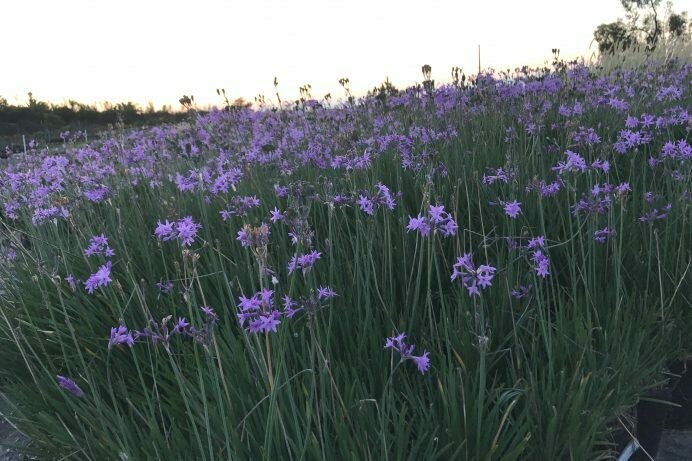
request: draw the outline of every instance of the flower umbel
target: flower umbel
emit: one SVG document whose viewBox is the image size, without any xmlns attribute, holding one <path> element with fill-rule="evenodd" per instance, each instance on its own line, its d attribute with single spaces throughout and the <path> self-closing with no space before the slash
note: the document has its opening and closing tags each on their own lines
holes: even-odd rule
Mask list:
<svg viewBox="0 0 692 461">
<path fill-rule="evenodd" d="M 394 350 L 400 353 L 402 361 L 411 359 L 415 363 L 418 369 L 422 374 L 426 373 L 429 369 L 430 364 L 429 353 L 427 350 L 422 355 L 418 356 L 412 355 L 415 348 L 415 345 L 408 345 L 403 341 L 406 337 L 406 333 L 401 333 L 397 335 L 387 338 L 384 348 Z"/>
</svg>

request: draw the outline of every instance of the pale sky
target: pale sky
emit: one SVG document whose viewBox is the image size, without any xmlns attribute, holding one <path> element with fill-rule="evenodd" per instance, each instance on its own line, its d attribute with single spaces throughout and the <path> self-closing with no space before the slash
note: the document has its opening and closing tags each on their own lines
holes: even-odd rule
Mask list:
<svg viewBox="0 0 692 461">
<path fill-rule="evenodd" d="M 230 99 L 242 96 L 251 101 L 259 93 L 273 98 L 273 78 L 277 75 L 282 99 L 297 98 L 299 86 L 309 82 L 317 99 L 330 91 L 334 98 L 344 96 L 337 80 L 348 76 L 353 94 L 361 94 L 388 77 L 399 88 L 422 80 L 420 66 L 430 63 L 434 80 L 448 83 L 452 66 L 460 66 L 468 75 L 477 71 L 477 45 L 481 46 L 481 67 L 512 68 L 524 64 L 540 64 L 551 59 L 550 48 L 560 48 L 563 57 L 590 56 L 596 49 L 595 43 L 589 48 L 596 25 L 625 16 L 619 0 L 514 0 L 400 1 L 258 0 L 228 1 L 200 0 L 189 1 L 119 0 L 0 0 L 0 94 L 12 103 L 26 104 L 28 90 L 40 101 L 60 102 L 72 99 L 87 103 L 132 101 L 144 105 L 149 101 L 179 108 L 178 99 L 184 94 L 193 94 L 199 104 L 222 104 L 214 89 L 224 87 Z M 691 9 L 692 0 L 674 1 L 675 10 Z"/>
</svg>

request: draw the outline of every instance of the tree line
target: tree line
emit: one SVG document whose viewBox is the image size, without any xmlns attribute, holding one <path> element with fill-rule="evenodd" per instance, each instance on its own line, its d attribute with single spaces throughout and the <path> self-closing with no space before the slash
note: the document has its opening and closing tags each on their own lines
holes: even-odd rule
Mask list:
<svg viewBox="0 0 692 461">
<path fill-rule="evenodd" d="M 652 51 L 665 40 L 689 40 L 691 24 L 686 11 L 680 12 L 673 12 L 671 2 L 667 3 L 665 9 L 661 6 L 662 0 L 619 0 L 625 10 L 625 19 L 619 19 L 614 22 L 599 25 L 594 32 L 594 39 L 598 44 L 599 52 L 610 54 L 631 49 L 642 49 L 646 51 Z"/>
</svg>

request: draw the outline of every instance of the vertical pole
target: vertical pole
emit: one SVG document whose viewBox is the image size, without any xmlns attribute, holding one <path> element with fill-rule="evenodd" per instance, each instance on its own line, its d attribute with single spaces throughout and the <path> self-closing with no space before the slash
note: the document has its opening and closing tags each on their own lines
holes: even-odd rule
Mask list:
<svg viewBox="0 0 692 461">
<path fill-rule="evenodd" d="M 478 74 L 482 73 L 481 72 L 481 62 L 480 47 L 480 43 L 478 46 Z"/>
<path fill-rule="evenodd" d="M 25 136 L 23 133 L 22 137 L 23 143 L 24 153 L 25 155 L 27 150 L 26 145 L 26 141 Z"/>
</svg>

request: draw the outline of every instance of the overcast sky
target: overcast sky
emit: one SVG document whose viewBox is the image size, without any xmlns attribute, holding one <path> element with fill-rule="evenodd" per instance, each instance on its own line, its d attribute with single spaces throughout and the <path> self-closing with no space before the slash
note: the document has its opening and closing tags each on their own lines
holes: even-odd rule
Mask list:
<svg viewBox="0 0 692 461">
<path fill-rule="evenodd" d="M 25 104 L 28 90 L 39 100 L 61 102 L 70 99 L 90 103 L 108 100 L 175 105 L 182 94 L 193 94 L 200 104 L 221 103 L 214 89 L 225 88 L 230 98 L 242 96 L 251 101 L 256 94 L 273 95 L 273 77 L 277 76 L 283 98 L 296 98 L 300 84 L 311 83 L 315 98 L 330 92 L 336 97 L 342 95 L 338 78 L 349 77 L 353 93 L 361 93 L 388 77 L 395 85 L 404 86 L 421 80 L 421 65 L 430 64 L 436 81 L 449 81 L 452 66 L 462 67 L 468 74 L 477 71 L 477 45 L 481 46 L 482 68 L 512 68 L 524 64 L 541 64 L 551 58 L 550 48 L 560 48 L 564 57 L 591 56 L 597 46 L 590 46 L 595 26 L 625 16 L 618 0 L 498 0 L 416 1 L 244 0 L 240 1 L 66 0 L 0 0 L 0 94 L 11 102 Z M 691 0 L 677 0 L 676 9 L 690 9 Z"/>
</svg>

